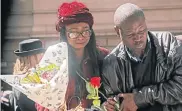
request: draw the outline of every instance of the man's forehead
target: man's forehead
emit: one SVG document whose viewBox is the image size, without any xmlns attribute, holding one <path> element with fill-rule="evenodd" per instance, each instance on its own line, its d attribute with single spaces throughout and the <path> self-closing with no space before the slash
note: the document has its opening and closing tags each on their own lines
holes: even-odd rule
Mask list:
<svg viewBox="0 0 182 111">
<path fill-rule="evenodd" d="M 121 29 L 127 32 L 130 31 L 142 30 L 146 28 L 146 24 L 144 20 L 138 20 L 134 21 L 128 21 L 124 24 L 123 24 L 121 28 L 123 28 Z"/>
</svg>

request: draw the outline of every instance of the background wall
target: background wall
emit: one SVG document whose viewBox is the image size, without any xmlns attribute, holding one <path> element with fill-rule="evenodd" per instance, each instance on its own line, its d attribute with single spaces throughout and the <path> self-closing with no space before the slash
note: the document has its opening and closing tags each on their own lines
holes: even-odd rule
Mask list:
<svg viewBox="0 0 182 111">
<path fill-rule="evenodd" d="M 63 2 L 68 2 L 73 0 L 13 0 L 12 9 L 11 7 L 10 15 L 7 26 L 7 31 L 5 39 L 5 43 L 3 48 L 1 52 L 2 54 L 1 61 L 2 59 L 1 65 L 2 73 L 5 74 L 12 73 L 12 68 L 16 57 L 13 52 L 15 50 L 18 48 L 18 42 L 19 42 L 25 39 L 32 38 L 40 38 L 43 42 L 45 47 L 59 42 L 59 34 L 55 30 L 55 23 L 57 16 L 56 14 L 58 6 Z M 83 2 L 88 6 L 92 13 L 95 21 L 94 28 L 97 38 L 98 44 L 107 48 L 111 49 L 117 45 L 121 41 L 116 35 L 113 28 L 113 15 L 116 8 L 120 5 L 124 3 L 130 2 L 135 4 L 143 8 L 146 18 L 147 24 L 149 29 L 155 31 L 169 31 L 176 35 L 182 35 L 182 0 L 76 0 Z"/>
</svg>

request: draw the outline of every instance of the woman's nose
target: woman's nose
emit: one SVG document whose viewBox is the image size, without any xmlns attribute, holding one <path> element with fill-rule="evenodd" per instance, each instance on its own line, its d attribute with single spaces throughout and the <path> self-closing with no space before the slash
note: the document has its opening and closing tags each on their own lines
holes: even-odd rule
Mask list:
<svg viewBox="0 0 182 111">
<path fill-rule="evenodd" d="M 79 40 L 83 40 L 85 37 L 81 34 L 76 38 Z"/>
</svg>

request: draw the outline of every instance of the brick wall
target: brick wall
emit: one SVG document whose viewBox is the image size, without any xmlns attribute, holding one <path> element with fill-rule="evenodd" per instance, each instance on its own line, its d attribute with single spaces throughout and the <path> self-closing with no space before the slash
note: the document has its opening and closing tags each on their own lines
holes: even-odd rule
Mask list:
<svg viewBox="0 0 182 111">
<path fill-rule="evenodd" d="M 41 39 L 44 43 L 45 47 L 59 42 L 59 34 L 55 30 L 56 13 L 58 5 L 65 1 L 69 2 L 73 0 L 13 0 L 13 7 L 11 11 L 11 15 L 9 19 L 8 26 L 7 34 L 5 43 L 4 48 L 1 52 L 3 56 L 1 57 L 2 61 L 2 73 L 12 73 L 12 67 L 16 57 L 13 53 L 14 50 L 18 48 L 18 42 L 24 39 L 33 38 L 37 38 Z M 136 4 L 142 8 L 143 8 L 144 12 L 146 16 L 146 21 L 149 29 L 156 31 L 170 31 L 177 35 L 182 33 L 182 18 L 181 14 L 182 10 L 182 0 L 111 0 L 77 0 L 84 2 L 90 9 L 94 17 L 95 23 L 93 28 L 94 28 L 96 35 L 97 43 L 102 46 L 103 46 L 111 50 L 121 41 L 116 35 L 113 28 L 113 15 L 115 10 L 119 5 L 124 3 L 129 2 Z"/>
</svg>

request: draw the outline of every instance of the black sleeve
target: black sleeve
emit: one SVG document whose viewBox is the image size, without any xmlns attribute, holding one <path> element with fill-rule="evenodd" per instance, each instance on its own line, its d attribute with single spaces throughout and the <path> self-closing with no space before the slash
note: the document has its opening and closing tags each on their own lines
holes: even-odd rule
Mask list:
<svg viewBox="0 0 182 111">
<path fill-rule="evenodd" d="M 140 89 L 139 90 L 135 95 L 135 101 L 138 107 L 142 107 L 146 105 L 147 104 L 151 104 L 159 103 L 165 105 L 173 105 L 182 104 L 182 44 L 180 45 L 179 41 L 176 41 L 169 32 L 165 36 L 169 38 L 167 39 L 166 37 L 165 39 L 170 45 L 170 47 L 168 47 L 169 51 L 168 55 L 172 54 L 171 55 L 172 62 L 171 64 L 173 65 L 170 65 L 172 69 L 170 72 L 168 72 L 170 76 L 170 78 L 155 85 L 152 85 L 146 86 Z M 159 70 L 158 72 L 160 72 Z"/>
</svg>

